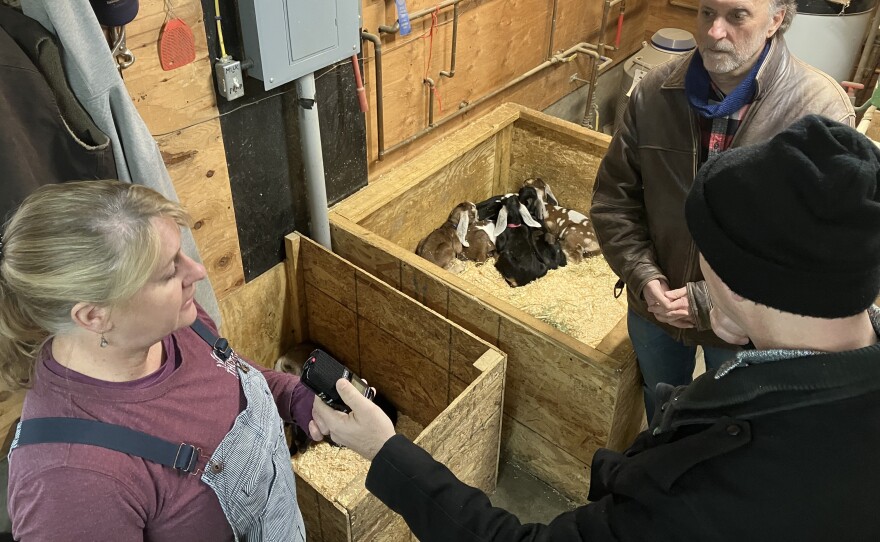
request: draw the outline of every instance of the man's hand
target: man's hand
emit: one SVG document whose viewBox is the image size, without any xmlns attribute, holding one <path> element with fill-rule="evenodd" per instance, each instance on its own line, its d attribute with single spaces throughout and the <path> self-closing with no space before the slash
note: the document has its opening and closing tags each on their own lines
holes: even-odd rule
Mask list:
<svg viewBox="0 0 880 542">
<path fill-rule="evenodd" d="M 648 306 L 648 311 L 652 313 L 658 321 L 680 328 L 693 328 L 694 324 L 690 311 L 686 287 L 675 290 L 670 290 L 665 280 L 656 279 L 648 282 L 643 290 L 643 294 Z"/>
<path fill-rule="evenodd" d="M 351 413 L 344 413 L 333 409 L 320 401 L 315 402 L 313 409 L 313 418 L 309 428 L 311 435 L 330 435 L 335 443 L 350 448 L 368 460 L 372 460 L 388 439 L 395 435 L 393 424 L 386 414 L 376 405 L 357 391 L 349 381 L 341 378 L 336 384 L 336 388 L 345 404 L 351 409 Z"/>
<path fill-rule="evenodd" d="M 716 306 L 711 309 L 710 316 L 711 326 L 716 335 L 723 340 L 731 344 L 744 345 L 749 342 L 749 338 L 744 330 L 729 317 L 729 316 Z"/>
</svg>

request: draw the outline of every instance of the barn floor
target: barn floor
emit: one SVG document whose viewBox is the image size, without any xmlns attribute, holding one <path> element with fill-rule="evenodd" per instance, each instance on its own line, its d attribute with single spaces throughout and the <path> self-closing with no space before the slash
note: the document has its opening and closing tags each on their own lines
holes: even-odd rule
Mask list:
<svg viewBox="0 0 880 542">
<path fill-rule="evenodd" d="M 507 510 L 515 514 L 523 524 L 528 523 L 547 523 L 560 514 L 576 507 L 577 503 L 572 502 L 545 483 L 522 469 L 508 462 L 502 462 L 499 466 L 499 474 L 496 492 L 489 497 L 493 505 Z"/>
<path fill-rule="evenodd" d="M 569 500 L 544 482 L 518 467 L 508 462 L 502 462 L 499 466 L 497 488 L 494 494 L 489 497 L 494 506 L 503 508 L 515 514 L 523 524 L 528 523 L 547 523 L 562 513 L 573 509 L 580 504 Z M 705 370 L 702 349 L 698 349 L 694 378 L 702 374 Z"/>
</svg>

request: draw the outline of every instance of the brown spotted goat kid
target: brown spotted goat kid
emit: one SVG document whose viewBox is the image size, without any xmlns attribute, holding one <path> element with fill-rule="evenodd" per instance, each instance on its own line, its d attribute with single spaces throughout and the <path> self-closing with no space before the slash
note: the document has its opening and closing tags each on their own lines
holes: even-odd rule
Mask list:
<svg viewBox="0 0 880 542">
<path fill-rule="evenodd" d="M 416 254 L 437 265 L 454 273 L 461 273 L 464 269 L 464 264 L 458 259 L 465 247 L 469 247 L 467 236 L 469 225 L 475 221 L 477 212 L 475 204 L 471 202 L 462 202 L 452 210 L 446 222 L 426 236 L 418 245 L 416 249 Z"/>
<path fill-rule="evenodd" d="M 526 179 L 523 186 L 532 186 L 539 194 L 543 209 L 536 212 L 541 216 L 535 216 L 543 222 L 548 232 L 557 237 L 569 263 L 580 263 L 583 259 L 600 254 L 600 249 L 595 232 L 589 218 L 576 210 L 560 207 L 557 200 L 548 184 L 540 178 Z"/>
</svg>

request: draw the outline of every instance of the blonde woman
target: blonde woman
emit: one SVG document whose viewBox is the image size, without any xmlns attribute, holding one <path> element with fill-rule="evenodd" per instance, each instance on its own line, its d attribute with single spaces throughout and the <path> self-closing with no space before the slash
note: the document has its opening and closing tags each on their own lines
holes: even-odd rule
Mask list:
<svg viewBox="0 0 880 542">
<path fill-rule="evenodd" d="M 44 186 L 31 195 L 6 224 L 0 247 L 0 374 L 15 384 L 28 387 L 21 423 L 10 453 L 9 508 L 16 540 L 189 540 L 304 540 L 304 529 L 296 501 L 295 485 L 281 420 L 308 428 L 315 397 L 295 376 L 256 368 L 217 341 L 215 326 L 193 299 L 195 284 L 205 277 L 205 269 L 180 251 L 181 230 L 190 220 L 181 208 L 146 187 L 113 181 L 93 181 Z"/>
</svg>

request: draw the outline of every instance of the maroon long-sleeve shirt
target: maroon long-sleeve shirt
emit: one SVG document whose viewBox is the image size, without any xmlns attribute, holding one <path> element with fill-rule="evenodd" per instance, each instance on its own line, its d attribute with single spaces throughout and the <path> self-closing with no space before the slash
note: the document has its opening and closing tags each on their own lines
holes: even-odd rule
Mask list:
<svg viewBox="0 0 880 542">
<path fill-rule="evenodd" d="M 233 539 L 232 531 L 212 490 L 196 476 L 181 474 L 170 468 L 114 451 L 83 444 L 33 444 L 16 449 L 11 455 L 8 504 L 15 539 L 26 541 L 117 541 L 128 540 L 213 542 Z M 201 448 L 200 464 L 202 468 L 246 404 L 235 372 L 217 363 L 210 355 L 210 348 L 188 327 L 164 338 L 165 362 L 155 373 L 134 381 L 121 383 L 104 382 L 66 369 L 52 358 L 48 345 L 36 366 L 34 386 L 26 396 L 22 419 L 55 416 L 86 418 L 122 425 L 174 442 L 185 442 Z M 284 420 L 308 427 L 314 395 L 292 375 L 262 369 Z M 213 326 L 201 308 L 198 316 Z"/>
</svg>

